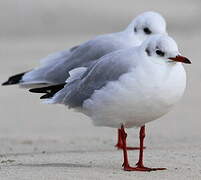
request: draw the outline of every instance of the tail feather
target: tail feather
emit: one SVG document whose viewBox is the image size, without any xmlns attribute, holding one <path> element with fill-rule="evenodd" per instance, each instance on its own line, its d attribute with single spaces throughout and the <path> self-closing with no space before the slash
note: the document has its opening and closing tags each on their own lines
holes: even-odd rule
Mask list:
<svg viewBox="0 0 201 180">
<path fill-rule="evenodd" d="M 28 73 L 26 72 L 22 72 L 24 73 L 17 74 L 8 78 L 8 80 L 6 82 L 2 83 L 2 86 L 8 85 L 12 85 L 19 84 L 21 80 L 25 73 Z"/>
<path fill-rule="evenodd" d="M 46 95 L 41 96 L 40 99 L 45 99 L 53 97 L 57 92 L 64 88 L 64 87 L 66 83 L 64 83 L 62 84 L 50 86 L 39 88 L 30 89 L 29 91 L 33 93 L 43 93 Z"/>
</svg>

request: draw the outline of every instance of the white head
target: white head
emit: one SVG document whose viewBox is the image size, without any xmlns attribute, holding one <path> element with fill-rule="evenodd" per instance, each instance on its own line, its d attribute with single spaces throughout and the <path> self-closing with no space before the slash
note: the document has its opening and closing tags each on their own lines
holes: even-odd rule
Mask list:
<svg viewBox="0 0 201 180">
<path fill-rule="evenodd" d="M 167 34 L 166 29 L 166 24 L 165 20 L 160 14 L 155 12 L 149 11 L 150 12 L 146 12 L 139 15 L 133 20 L 127 28 L 126 31 L 128 31 L 135 34 L 139 40 L 140 41 L 142 42 L 147 39 L 150 35 L 159 34 Z"/>
<path fill-rule="evenodd" d="M 187 58 L 180 55 L 177 44 L 176 43 L 172 38 L 166 35 L 154 35 L 150 37 L 144 42 L 143 43 L 141 47 L 147 57 L 151 58 L 152 61 L 158 62 L 175 63 L 180 62 L 190 64 L 191 62 Z"/>
</svg>

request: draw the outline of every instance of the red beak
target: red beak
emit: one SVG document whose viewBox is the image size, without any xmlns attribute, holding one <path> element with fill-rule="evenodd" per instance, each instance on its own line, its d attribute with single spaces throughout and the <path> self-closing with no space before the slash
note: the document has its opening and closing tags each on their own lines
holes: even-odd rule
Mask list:
<svg viewBox="0 0 201 180">
<path fill-rule="evenodd" d="M 168 59 L 179 62 L 184 63 L 191 64 L 191 61 L 185 57 L 178 55 L 179 56 L 168 58 Z"/>
</svg>

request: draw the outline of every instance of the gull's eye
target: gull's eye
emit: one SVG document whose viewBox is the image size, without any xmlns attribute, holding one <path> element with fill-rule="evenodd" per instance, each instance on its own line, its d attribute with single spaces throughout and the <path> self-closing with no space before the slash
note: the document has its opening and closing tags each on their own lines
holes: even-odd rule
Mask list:
<svg viewBox="0 0 201 180">
<path fill-rule="evenodd" d="M 135 26 L 134 31 L 135 32 L 137 32 L 137 28 Z"/>
<path fill-rule="evenodd" d="M 151 55 L 149 49 L 148 48 L 145 50 L 148 56 L 150 56 Z"/>
<path fill-rule="evenodd" d="M 152 33 L 150 29 L 146 27 L 142 30 L 146 33 L 144 34 L 151 34 Z"/>
<path fill-rule="evenodd" d="M 156 54 L 157 54 L 162 57 L 166 54 L 164 52 L 160 50 L 156 50 Z"/>
</svg>

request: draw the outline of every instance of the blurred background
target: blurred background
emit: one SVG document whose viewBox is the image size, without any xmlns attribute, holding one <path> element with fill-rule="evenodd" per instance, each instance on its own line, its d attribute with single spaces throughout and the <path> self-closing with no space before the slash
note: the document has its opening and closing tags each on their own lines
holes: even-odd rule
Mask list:
<svg viewBox="0 0 201 180">
<path fill-rule="evenodd" d="M 191 1 L 187 0 L 165 1 L 156 0 L 148 1 L 143 0 L 139 1 L 131 0 L 122 1 L 110 0 L 103 0 L 99 1 L 89 0 L 59 0 L 55 1 L 45 0 L 0 0 L 0 82 L 4 82 L 10 75 L 28 70 L 38 65 L 40 59 L 51 53 L 70 48 L 94 37 L 100 34 L 109 33 L 123 30 L 137 14 L 152 10 L 161 13 L 165 18 L 167 22 L 167 29 L 170 35 L 177 41 L 182 54 L 189 58 L 194 64 L 185 66 L 188 78 L 187 89 L 184 97 L 174 110 L 159 120 L 151 123 L 146 126 L 149 127 L 147 134 L 149 142 L 156 142 L 160 139 L 161 142 L 180 140 L 191 140 L 195 138 L 199 138 L 201 134 L 201 109 L 201 96 L 200 92 L 201 84 L 201 56 L 200 52 L 201 30 L 201 0 L 195 0 Z M 12 151 L 7 142 L 23 142 L 28 143 L 34 140 L 55 140 L 64 141 L 68 145 L 71 141 L 79 139 L 84 140 L 98 140 L 113 145 L 116 137 L 116 129 L 100 128 L 94 127 L 86 116 L 72 111 L 61 105 L 42 105 L 38 95 L 32 94 L 16 86 L 8 87 L 0 87 L 0 143 L 4 144 L 0 150 L 5 152 Z M 129 137 L 133 137 L 132 141 L 137 136 L 138 130 L 131 129 Z"/>
</svg>

